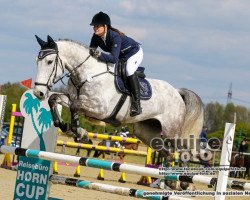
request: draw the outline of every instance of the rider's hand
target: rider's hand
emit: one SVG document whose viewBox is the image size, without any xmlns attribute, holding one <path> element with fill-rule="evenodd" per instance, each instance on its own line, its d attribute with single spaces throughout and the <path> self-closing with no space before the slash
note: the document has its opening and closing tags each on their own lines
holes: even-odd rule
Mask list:
<svg viewBox="0 0 250 200">
<path fill-rule="evenodd" d="M 95 48 L 90 48 L 89 50 L 89 54 L 94 57 L 97 58 L 100 56 L 100 52 Z"/>
</svg>

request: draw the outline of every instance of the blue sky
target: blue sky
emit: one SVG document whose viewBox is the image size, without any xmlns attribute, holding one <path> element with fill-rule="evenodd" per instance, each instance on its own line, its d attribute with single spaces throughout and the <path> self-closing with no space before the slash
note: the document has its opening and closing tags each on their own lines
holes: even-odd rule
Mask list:
<svg viewBox="0 0 250 200">
<path fill-rule="evenodd" d="M 89 24 L 94 14 L 100 11 L 110 14 L 113 26 L 121 30 L 141 43 L 144 51 L 144 59 L 142 64 L 146 69 L 147 77 L 165 80 L 175 87 L 184 87 L 195 91 L 205 103 L 218 101 L 224 105 L 227 101 L 227 94 L 231 81 L 233 85 L 233 103 L 245 106 L 250 108 L 250 72 L 249 68 L 250 60 L 250 0 L 164 0 L 160 1 L 140 0 L 133 1 L 101 0 L 86 1 L 82 0 L 60 0 L 54 1 L 42 0 L 0 0 L 0 85 L 9 82 L 18 82 L 30 78 L 36 78 L 36 65 L 35 61 L 39 48 L 34 35 L 36 34 L 45 39 L 48 34 L 55 39 L 68 38 L 88 45 L 92 34 L 92 29 Z"/>
</svg>

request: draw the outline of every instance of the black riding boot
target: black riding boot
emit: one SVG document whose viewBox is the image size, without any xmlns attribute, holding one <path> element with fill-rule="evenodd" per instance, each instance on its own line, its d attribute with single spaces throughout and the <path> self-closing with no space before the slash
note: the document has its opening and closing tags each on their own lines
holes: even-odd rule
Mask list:
<svg viewBox="0 0 250 200">
<path fill-rule="evenodd" d="M 136 74 L 134 74 L 130 76 L 129 75 L 128 79 L 131 91 L 131 103 L 130 112 L 130 116 L 133 117 L 137 115 L 141 114 L 142 110 L 140 104 L 140 91 L 138 78 Z"/>
</svg>

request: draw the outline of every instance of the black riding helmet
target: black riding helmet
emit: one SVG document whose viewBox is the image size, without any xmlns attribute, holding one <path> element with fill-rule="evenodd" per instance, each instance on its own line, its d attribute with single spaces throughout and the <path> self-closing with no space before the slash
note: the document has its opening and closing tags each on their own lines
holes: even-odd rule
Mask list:
<svg viewBox="0 0 250 200">
<path fill-rule="evenodd" d="M 95 15 L 94 16 L 92 19 L 92 22 L 90 24 L 91 26 L 98 25 L 108 25 L 106 26 L 111 27 L 111 22 L 110 18 L 106 13 L 100 12 Z"/>
</svg>

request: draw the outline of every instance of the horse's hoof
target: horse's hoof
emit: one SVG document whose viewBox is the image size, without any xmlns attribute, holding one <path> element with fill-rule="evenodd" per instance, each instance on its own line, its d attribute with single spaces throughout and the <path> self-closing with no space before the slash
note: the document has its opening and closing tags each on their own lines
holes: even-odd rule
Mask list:
<svg viewBox="0 0 250 200">
<path fill-rule="evenodd" d="M 67 132 L 71 129 L 70 128 L 68 123 L 64 123 L 59 126 L 59 127 L 62 131 L 63 132 Z"/>
<path fill-rule="evenodd" d="M 55 122 L 54 120 L 54 125 L 55 127 L 59 127 L 59 125 L 60 125 L 58 120 L 56 120 Z"/>
<path fill-rule="evenodd" d="M 88 134 L 86 130 L 80 127 L 79 128 L 78 127 L 76 132 L 77 134 L 76 135 L 81 139 L 87 140 L 88 138 Z"/>
</svg>

